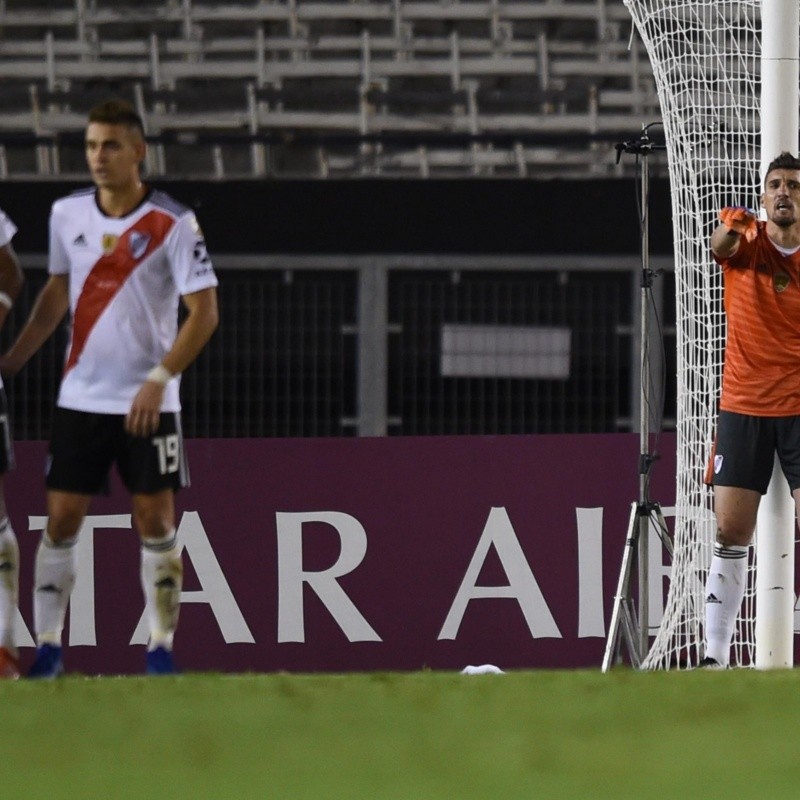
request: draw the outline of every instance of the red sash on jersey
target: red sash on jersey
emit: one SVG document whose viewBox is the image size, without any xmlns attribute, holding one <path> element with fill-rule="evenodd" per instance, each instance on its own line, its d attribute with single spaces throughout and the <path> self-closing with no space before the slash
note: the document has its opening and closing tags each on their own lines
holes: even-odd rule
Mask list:
<svg viewBox="0 0 800 800">
<path fill-rule="evenodd" d="M 72 342 L 64 371 L 64 375 L 77 363 L 92 329 L 105 309 L 138 265 L 163 243 L 174 222 L 172 217 L 154 209 L 144 215 L 129 229 L 121 235 L 113 251 L 101 257 L 90 271 L 82 288 L 73 316 Z"/>
</svg>

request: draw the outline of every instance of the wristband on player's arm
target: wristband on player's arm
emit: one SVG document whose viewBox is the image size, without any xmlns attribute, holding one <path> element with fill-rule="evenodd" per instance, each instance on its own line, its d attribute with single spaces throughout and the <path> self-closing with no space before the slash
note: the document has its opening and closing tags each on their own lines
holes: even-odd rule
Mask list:
<svg viewBox="0 0 800 800">
<path fill-rule="evenodd" d="M 175 376 L 162 364 L 158 364 L 149 371 L 146 377 L 147 382 L 153 382 L 164 385 Z"/>
</svg>

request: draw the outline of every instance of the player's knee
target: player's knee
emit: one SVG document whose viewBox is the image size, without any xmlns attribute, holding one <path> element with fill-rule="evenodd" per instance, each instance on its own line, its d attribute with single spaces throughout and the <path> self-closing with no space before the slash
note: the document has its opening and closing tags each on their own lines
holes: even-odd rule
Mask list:
<svg viewBox="0 0 800 800">
<path fill-rule="evenodd" d="M 732 525 L 728 524 L 723 527 L 721 526 L 717 528 L 716 542 L 721 545 L 726 546 L 738 546 L 742 547 L 750 545 L 752 538 L 753 530 L 747 527 Z"/>
<path fill-rule="evenodd" d="M 174 528 L 174 523 L 170 516 L 157 510 L 142 510 L 134 514 L 134 524 L 139 536 L 143 541 L 150 540 L 160 540 L 164 539 L 170 535 Z"/>
<path fill-rule="evenodd" d="M 51 514 L 48 518 L 46 532 L 48 538 L 54 543 L 58 543 L 74 539 L 78 535 L 83 519 L 83 515 L 77 511 L 63 510 L 55 515 Z"/>
</svg>

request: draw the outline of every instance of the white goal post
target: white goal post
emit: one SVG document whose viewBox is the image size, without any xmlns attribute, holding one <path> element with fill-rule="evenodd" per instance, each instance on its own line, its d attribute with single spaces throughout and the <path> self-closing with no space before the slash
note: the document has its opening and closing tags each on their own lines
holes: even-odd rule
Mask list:
<svg viewBox="0 0 800 800">
<path fill-rule="evenodd" d="M 716 417 L 725 333 L 720 272 L 710 257 L 708 241 L 723 205 L 745 205 L 758 210 L 763 168 L 783 149 L 798 154 L 798 0 L 624 0 L 647 50 L 652 65 L 664 123 L 671 186 L 677 298 L 678 386 L 677 411 L 678 438 L 675 543 L 670 587 L 662 623 L 644 663 L 644 669 L 694 667 L 703 655 L 704 584 L 715 537 L 712 494 L 703 482 Z M 782 475 L 774 477 L 758 517 L 756 554 L 751 556 L 745 597 L 733 642 L 732 665 L 766 668 L 793 665 L 794 561 L 794 510 Z M 755 563 L 760 565 L 757 591 Z"/>
<path fill-rule="evenodd" d="M 757 571 L 756 575 L 755 666 L 763 669 L 793 666 L 795 529 L 793 500 L 776 461 L 769 492 L 760 505 L 757 526 Z M 761 13 L 762 46 L 761 59 L 761 186 L 767 165 L 774 156 L 785 150 L 797 154 L 800 114 L 798 110 L 798 94 L 800 42 L 800 7 L 795 0 L 762 0 Z"/>
</svg>

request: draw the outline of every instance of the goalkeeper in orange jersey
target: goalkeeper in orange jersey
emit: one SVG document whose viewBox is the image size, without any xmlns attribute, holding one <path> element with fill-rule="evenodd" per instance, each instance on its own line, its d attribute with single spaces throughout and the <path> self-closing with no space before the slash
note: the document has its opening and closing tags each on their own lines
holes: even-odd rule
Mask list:
<svg viewBox="0 0 800 800">
<path fill-rule="evenodd" d="M 755 213 L 743 208 L 724 208 L 720 213 L 721 224 L 712 233 L 710 244 L 713 256 L 722 268 L 727 332 L 721 394 L 715 443 L 708 465 L 707 482 L 713 485 L 717 538 L 706 586 L 705 657 L 699 664 L 708 668 L 727 667 L 736 617 L 741 606 L 746 580 L 747 555 L 754 531 L 759 503 L 769 484 L 776 452 L 796 503 L 800 500 L 800 160 L 784 151 L 767 168 L 761 202 L 767 221 L 759 221 Z"/>
</svg>

